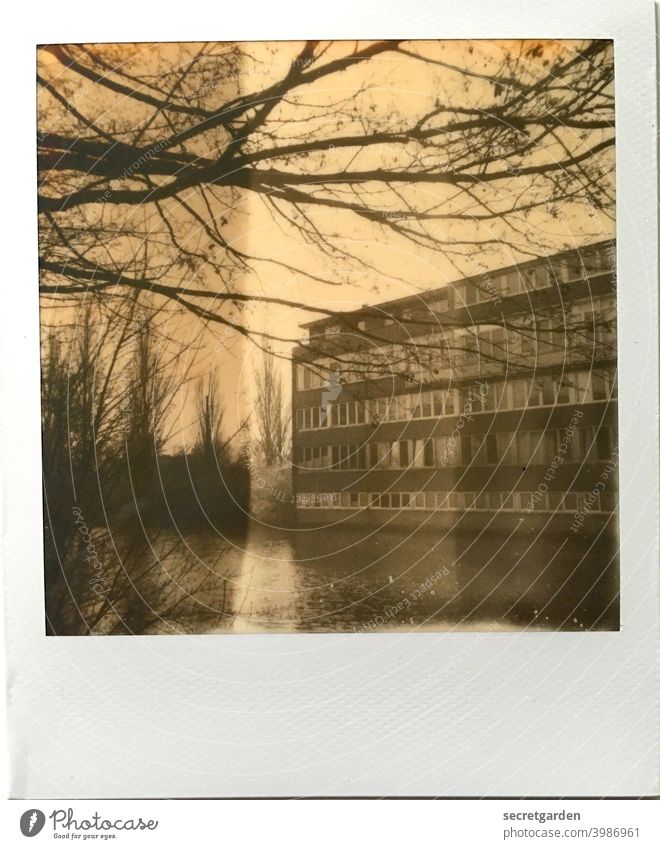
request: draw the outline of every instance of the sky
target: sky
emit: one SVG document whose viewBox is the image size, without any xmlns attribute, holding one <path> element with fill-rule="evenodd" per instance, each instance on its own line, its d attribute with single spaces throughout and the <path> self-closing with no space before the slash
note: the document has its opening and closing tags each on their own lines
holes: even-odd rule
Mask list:
<svg viewBox="0 0 660 849">
<path fill-rule="evenodd" d="M 433 289 L 465 276 L 512 264 L 525 256 L 515 252 L 504 238 L 501 220 L 468 227 L 439 221 L 437 233 L 446 246 L 432 251 L 395 235 L 382 225 L 363 221 L 351 213 L 320 206 L 308 207 L 310 220 L 325 233 L 329 244 L 358 258 L 357 262 L 337 261 L 303 238 L 299 229 L 281 215 L 276 215 L 260 194 L 242 190 L 228 210 L 219 210 L 227 221 L 223 234 L 229 243 L 252 254 L 293 265 L 303 272 L 298 274 L 258 261 L 237 280 L 237 291 L 301 302 L 311 307 L 344 311 Z M 487 76 L 496 72 L 506 54 L 522 55 L 523 74 L 543 73 L 544 64 L 573 50 L 576 43 L 566 42 L 415 42 L 410 48 L 432 61 L 424 63 L 396 54 L 387 54 L 311 85 L 299 97 L 293 96 L 274 113 L 279 143 L 299 137 L 331 137 L 338 129 L 326 115 L 327 106 L 345 97 L 354 106 L 342 118 L 341 133 L 351 134 L 379 119 L 389 130 L 405 126 L 443 102 L 459 108 L 493 105 L 493 87 Z M 190 315 L 173 313 L 165 329 L 186 346 L 182 363 L 198 380 L 213 370 L 221 377 L 226 433 L 232 433 L 253 407 L 254 367 L 261 357 L 258 350 L 237 333 L 217 326 L 208 327 Z M 612 220 L 592 210 L 566 208 L 554 219 L 543 209 L 519 220 L 525 239 L 546 253 L 614 236 Z M 239 71 L 228 74 L 218 90 L 208 92 L 209 103 L 258 89 L 282 76 L 300 49 L 300 43 L 260 43 L 241 45 Z M 319 316 L 291 307 L 253 304 L 242 317 L 252 330 L 293 340 L 301 336 L 300 325 Z M 299 167 L 322 170 L 393 165 L 394 151 L 382 147 L 367 151 L 329 149 Z M 190 448 L 194 429 L 193 391 L 182 391 L 175 402 L 173 436 L 168 449 Z M 458 208 L 466 198 L 452 199 L 453 189 L 436 184 L 410 189 L 407 198 L 420 207 Z M 160 63 L 179 62 L 182 45 L 144 45 L 136 52 L 145 69 L 152 68 L 156 52 Z M 290 342 L 270 343 L 280 357 L 286 397 L 290 395 Z M 482 246 L 458 254 L 446 245 L 465 235 Z M 480 76 L 466 76 L 432 64 L 436 59 L 450 66 L 466 67 Z M 544 162 L 556 152 L 546 148 L 532 152 L 533 161 Z M 99 120 L 123 105 L 96 104 Z M 327 47 L 327 60 L 346 51 L 347 46 L 341 43 Z M 47 54 L 40 57 L 48 72 L 61 73 Z M 303 271 L 332 278 L 334 284 L 316 282 Z M 84 105 L 88 93 L 72 88 L 71 96 Z M 192 247 L 204 236 L 193 230 L 185 235 Z M 236 49 L 234 45 L 217 45 L 218 56 Z M 398 205 L 397 197 L 379 197 L 379 203 Z M 576 133 L 569 142 L 578 152 L 582 142 Z M 544 47 L 539 56 L 530 51 L 530 44 Z M 212 272 L 206 273 L 206 285 L 214 286 Z M 614 183 L 614 160 L 608 178 Z M 500 187 L 504 204 L 508 187 Z M 129 47 L 135 64 L 136 47 Z"/>
</svg>

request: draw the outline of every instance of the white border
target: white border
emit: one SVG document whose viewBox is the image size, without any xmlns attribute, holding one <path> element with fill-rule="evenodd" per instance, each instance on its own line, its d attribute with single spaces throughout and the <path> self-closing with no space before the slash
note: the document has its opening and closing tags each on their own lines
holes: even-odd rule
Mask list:
<svg viewBox="0 0 660 849">
<path fill-rule="evenodd" d="M 474 796 L 636 796 L 660 793 L 658 717 L 658 480 L 656 127 L 654 7 L 649 0 L 563 0 L 553 2 L 423 0 L 284 4 L 240 4 L 170 7 L 114 2 L 35 6 L 5 38 L 6 151 L 3 160 L 12 182 L 5 189 L 3 312 L 4 538 L 12 796 L 37 798 L 395 795 Z M 307 37 L 355 38 L 614 37 L 616 62 L 622 530 L 622 628 L 619 633 L 447 634 L 46 638 L 43 633 L 37 289 L 34 68 L 34 43 L 65 41 L 253 39 Z"/>
</svg>

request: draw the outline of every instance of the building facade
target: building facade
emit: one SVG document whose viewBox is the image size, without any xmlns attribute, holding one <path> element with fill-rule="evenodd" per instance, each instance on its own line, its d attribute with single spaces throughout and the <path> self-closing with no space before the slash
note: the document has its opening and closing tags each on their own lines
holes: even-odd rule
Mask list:
<svg viewBox="0 0 660 849">
<path fill-rule="evenodd" d="M 615 244 L 606 241 L 457 281 L 425 293 L 311 322 L 293 357 L 293 428 L 294 490 L 299 521 L 320 524 L 348 520 L 458 528 L 521 526 L 535 532 L 563 527 L 569 532 L 613 532 L 617 526 L 617 433 Z"/>
</svg>

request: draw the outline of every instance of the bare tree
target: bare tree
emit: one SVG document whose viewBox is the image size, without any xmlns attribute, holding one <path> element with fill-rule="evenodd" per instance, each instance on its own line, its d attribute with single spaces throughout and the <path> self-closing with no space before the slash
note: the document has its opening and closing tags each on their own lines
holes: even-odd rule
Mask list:
<svg viewBox="0 0 660 849">
<path fill-rule="evenodd" d="M 228 460 L 225 441 L 222 435 L 222 428 L 224 415 L 221 403 L 217 375 L 215 371 L 211 371 L 206 378 L 199 379 L 196 392 L 197 427 L 198 431 L 196 447 L 197 451 L 204 456 L 207 462 L 223 466 Z"/>
<path fill-rule="evenodd" d="M 255 422 L 259 452 L 266 466 L 275 466 L 284 462 L 289 458 L 291 412 L 288 404 L 284 402 L 282 377 L 276 362 L 269 351 L 263 351 L 260 365 L 255 371 Z"/>
<path fill-rule="evenodd" d="M 158 341 L 151 317 L 143 315 L 138 319 L 131 343 L 127 365 L 128 377 L 125 395 L 124 424 L 124 442 L 128 462 L 138 471 L 154 465 L 166 439 L 170 406 L 174 394 L 181 384 L 172 365 L 180 362 L 177 349 L 174 353 L 158 348 Z"/>
<path fill-rule="evenodd" d="M 245 305 L 259 301 L 330 315 L 333 311 L 270 295 L 240 290 L 245 271 L 258 277 L 268 269 L 333 285 L 359 270 L 392 279 L 390 271 L 342 237 L 360 227 L 366 244 L 387 237 L 395 245 L 442 258 L 458 267 L 477 247 L 485 269 L 490 252 L 506 246 L 513 260 L 544 256 L 561 246 L 556 221 L 580 213 L 598 235 L 613 216 L 614 87 L 611 41 L 556 42 L 463 43 L 459 57 L 445 42 L 308 43 L 297 45 L 184 44 L 180 45 L 53 45 L 40 48 L 39 205 L 41 220 L 41 292 L 57 303 L 91 293 L 107 299 L 138 291 L 185 309 L 210 324 L 224 326 L 266 348 L 278 336 L 250 326 Z M 255 197 L 276 222 L 315 248 L 319 261 L 305 267 L 237 245 L 227 236 L 240 199 Z M 414 102 L 381 93 L 393 66 L 399 74 L 422 74 L 429 96 Z M 586 242 L 593 235 L 586 224 L 579 233 Z M 313 213 L 332 209 L 332 219 Z"/>
<path fill-rule="evenodd" d="M 102 550 L 105 556 L 105 583 L 111 582 L 111 560 L 122 560 L 122 537 L 113 537 L 113 528 L 125 531 L 127 520 L 144 512 L 147 499 L 152 510 L 158 493 L 155 478 L 159 450 L 168 433 L 167 408 L 172 395 L 187 377 L 182 369 L 176 377 L 171 365 L 177 349 L 155 351 L 152 314 L 133 297 L 114 304 L 86 301 L 71 323 L 61 321 L 44 329 L 42 396 L 42 418 L 44 461 L 44 493 L 46 604 L 48 627 L 54 633 L 85 633 L 89 612 L 99 604 L 99 577 L 95 571 Z"/>
</svg>

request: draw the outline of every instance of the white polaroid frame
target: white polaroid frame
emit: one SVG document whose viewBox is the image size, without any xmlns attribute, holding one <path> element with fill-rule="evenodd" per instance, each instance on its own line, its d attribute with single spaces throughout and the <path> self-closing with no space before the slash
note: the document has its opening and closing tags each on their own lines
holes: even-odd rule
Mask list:
<svg viewBox="0 0 660 849">
<path fill-rule="evenodd" d="M 4 549 L 12 797 L 38 798 L 326 796 L 639 796 L 659 794 L 658 373 L 655 8 L 650 0 L 558 0 L 553 2 L 422 0 L 336 0 L 331 4 L 217 5 L 179 15 L 126 3 L 34 8 L 10 37 L 9 120 L 11 186 L 6 196 L 11 212 L 4 255 L 11 261 L 3 288 Z M 34 62 L 36 42 L 289 39 L 306 38 L 613 38 L 615 46 L 621 509 L 621 631 L 610 633 L 438 633 L 102 637 L 48 637 L 44 635 L 36 222 Z"/>
</svg>

